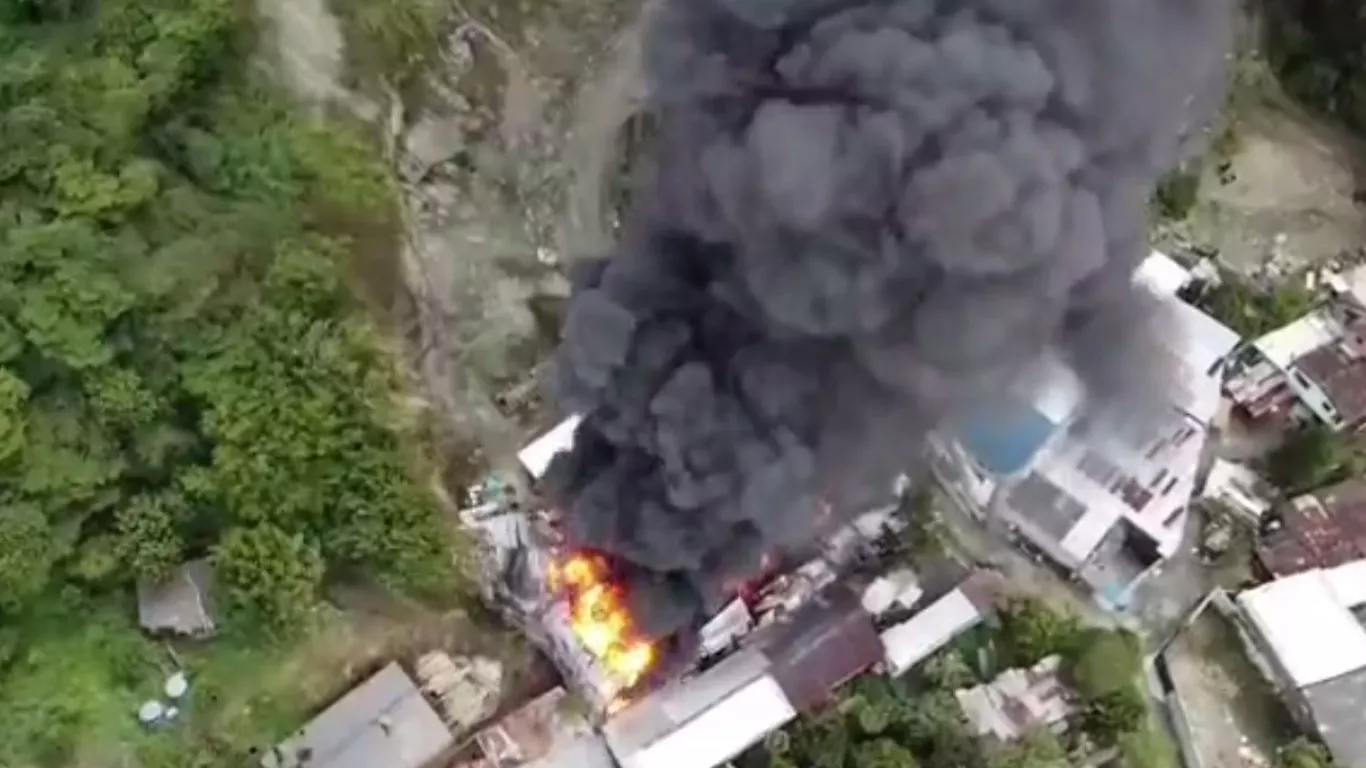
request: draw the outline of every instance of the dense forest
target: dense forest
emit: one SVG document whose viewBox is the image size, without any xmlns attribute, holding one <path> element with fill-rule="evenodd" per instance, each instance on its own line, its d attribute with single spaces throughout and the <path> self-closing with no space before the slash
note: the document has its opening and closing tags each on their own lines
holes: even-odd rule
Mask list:
<svg viewBox="0 0 1366 768">
<path fill-rule="evenodd" d="M 1359 133 L 1366 134 L 1366 6 L 1356 0 L 1262 0 L 1266 54 L 1273 69 L 1289 93 L 1309 106 L 1324 111 Z"/>
<path fill-rule="evenodd" d="M 415 477 L 414 441 L 395 395 L 401 383 L 392 355 L 348 286 L 356 253 L 337 228 L 383 227 L 393 218 L 395 197 L 388 175 L 361 134 L 300 117 L 261 81 L 249 61 L 252 30 L 239 0 L 10 0 L 0 5 L 0 464 L 0 767 L 64 766 L 103 724 L 87 720 L 91 702 L 126 687 L 128 656 L 142 653 L 122 630 L 134 622 L 130 585 L 163 576 L 189 557 L 213 557 L 235 631 L 268 646 L 302 627 L 328 579 L 364 575 L 420 594 L 440 592 L 450 585 L 451 549 L 432 497 Z M 166 765 L 219 764 L 179 753 Z"/>
</svg>

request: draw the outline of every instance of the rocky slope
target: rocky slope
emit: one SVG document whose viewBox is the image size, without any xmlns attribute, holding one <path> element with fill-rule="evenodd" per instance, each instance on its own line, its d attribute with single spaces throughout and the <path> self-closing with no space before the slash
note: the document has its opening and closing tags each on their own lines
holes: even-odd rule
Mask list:
<svg viewBox="0 0 1366 768">
<path fill-rule="evenodd" d="M 373 94 L 356 93 L 343 86 L 348 63 L 337 19 L 323 0 L 257 0 L 271 33 L 264 59 L 301 100 L 326 108 L 340 107 L 386 134 L 388 154 L 405 195 L 403 275 L 411 300 L 414 367 L 421 375 L 427 399 L 448 419 L 453 436 L 483 456 L 471 460 L 501 464 L 515 452 L 537 407 L 533 371 L 555 336 L 555 309 L 569 288 L 561 273 L 566 254 L 590 253 L 607 240 L 608 207 L 602 202 L 602 173 L 614 156 L 614 134 L 627 115 L 634 90 L 630 28 L 638 4 L 615 0 L 467 0 L 449 3 L 438 54 L 417 86 Z"/>
</svg>

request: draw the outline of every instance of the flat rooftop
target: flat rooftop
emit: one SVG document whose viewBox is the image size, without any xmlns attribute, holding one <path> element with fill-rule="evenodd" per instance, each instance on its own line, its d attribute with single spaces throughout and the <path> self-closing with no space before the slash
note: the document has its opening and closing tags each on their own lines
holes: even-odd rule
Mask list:
<svg viewBox="0 0 1366 768">
<path fill-rule="evenodd" d="M 1366 668 L 1366 630 L 1352 612 L 1353 605 L 1343 602 L 1343 598 L 1354 599 L 1366 594 L 1366 571 L 1357 563 L 1338 573 L 1317 569 L 1285 577 L 1242 593 L 1237 598 L 1247 616 L 1262 635 L 1295 685 L 1300 688 L 1307 688 Z"/>
</svg>

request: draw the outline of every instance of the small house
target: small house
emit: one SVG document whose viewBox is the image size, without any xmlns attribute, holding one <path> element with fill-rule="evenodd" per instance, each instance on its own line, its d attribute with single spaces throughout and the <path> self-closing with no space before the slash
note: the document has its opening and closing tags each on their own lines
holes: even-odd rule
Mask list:
<svg viewBox="0 0 1366 768">
<path fill-rule="evenodd" d="M 434 768 L 453 746 L 454 738 L 436 711 L 424 697 L 412 680 L 397 663 L 392 663 L 349 692 L 288 739 L 273 748 L 260 761 L 261 768 Z"/>
<path fill-rule="evenodd" d="M 206 558 L 185 563 L 161 581 L 143 580 L 137 586 L 139 621 L 142 627 L 151 633 L 200 638 L 211 636 L 216 632 L 216 606 L 214 598 L 215 581 L 212 563 Z"/>
</svg>

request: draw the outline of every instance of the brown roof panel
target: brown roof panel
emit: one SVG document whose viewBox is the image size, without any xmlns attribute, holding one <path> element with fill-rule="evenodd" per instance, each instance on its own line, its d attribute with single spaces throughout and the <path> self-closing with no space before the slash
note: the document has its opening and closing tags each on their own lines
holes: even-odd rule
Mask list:
<svg viewBox="0 0 1366 768">
<path fill-rule="evenodd" d="M 875 626 L 854 595 L 846 590 L 836 589 L 826 596 L 813 600 L 794 613 L 764 646 L 771 665 L 771 674 L 798 711 L 809 711 L 828 701 L 839 686 L 883 660 L 884 650 Z"/>
<path fill-rule="evenodd" d="M 1274 575 L 1284 576 L 1316 568 L 1334 567 L 1366 556 L 1366 481 L 1353 479 L 1298 498 L 1282 506 L 1281 513 L 1284 524 L 1281 530 L 1263 537 L 1258 549 L 1259 558 Z"/>
<path fill-rule="evenodd" d="M 1321 346 L 1298 359 L 1295 364 L 1306 376 L 1323 388 L 1344 420 L 1349 425 L 1356 425 L 1366 418 L 1366 360 L 1349 353 L 1342 343 L 1335 342 Z"/>
</svg>

